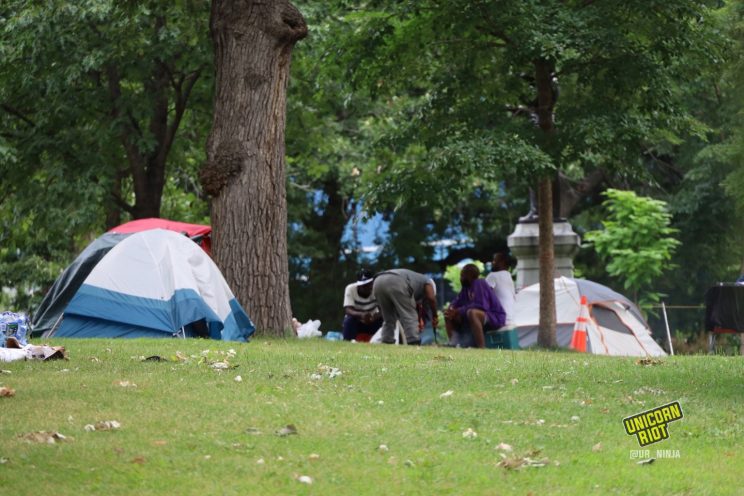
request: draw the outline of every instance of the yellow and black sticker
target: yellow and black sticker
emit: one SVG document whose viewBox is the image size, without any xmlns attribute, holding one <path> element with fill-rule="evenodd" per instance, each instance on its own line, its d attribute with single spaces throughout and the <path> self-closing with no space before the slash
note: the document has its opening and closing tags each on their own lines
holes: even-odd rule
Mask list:
<svg viewBox="0 0 744 496">
<path fill-rule="evenodd" d="M 669 438 L 668 423 L 684 418 L 679 402 L 676 401 L 641 413 L 639 413 L 623 419 L 625 430 L 628 435 L 636 435 L 638 442 L 641 447 L 667 439 Z"/>
</svg>

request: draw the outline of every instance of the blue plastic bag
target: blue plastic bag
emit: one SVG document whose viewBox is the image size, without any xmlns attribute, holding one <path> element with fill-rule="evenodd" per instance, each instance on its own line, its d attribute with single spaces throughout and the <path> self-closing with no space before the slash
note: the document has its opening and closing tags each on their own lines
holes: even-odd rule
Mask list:
<svg viewBox="0 0 744 496">
<path fill-rule="evenodd" d="M 27 337 L 29 326 L 29 320 L 26 314 L 6 311 L 0 314 L 0 347 L 5 347 L 7 338 L 14 337 L 23 346 L 27 346 Z"/>
</svg>

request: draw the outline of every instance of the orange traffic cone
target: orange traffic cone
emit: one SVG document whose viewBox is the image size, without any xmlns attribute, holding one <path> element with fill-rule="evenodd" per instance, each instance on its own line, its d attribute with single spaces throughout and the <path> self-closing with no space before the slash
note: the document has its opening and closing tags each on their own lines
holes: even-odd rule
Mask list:
<svg viewBox="0 0 744 496">
<path fill-rule="evenodd" d="M 589 309 L 586 296 L 581 295 L 580 304 L 581 306 L 579 316 L 577 317 L 571 343 L 569 348 L 582 352 L 586 352 L 587 330 L 587 324 L 589 320 Z"/>
</svg>

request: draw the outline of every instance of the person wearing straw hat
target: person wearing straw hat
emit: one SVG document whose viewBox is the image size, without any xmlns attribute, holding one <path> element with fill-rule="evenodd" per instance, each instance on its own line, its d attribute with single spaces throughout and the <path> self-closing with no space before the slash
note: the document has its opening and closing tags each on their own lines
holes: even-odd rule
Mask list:
<svg viewBox="0 0 744 496">
<path fill-rule="evenodd" d="M 343 324 L 343 339 L 349 341 L 353 340 L 367 342 L 382 325 L 382 316 L 375 298 L 372 293 L 373 275 L 371 271 L 362 268 L 357 275 L 357 282 L 347 285 L 345 291 L 343 304 L 345 313 Z"/>
</svg>

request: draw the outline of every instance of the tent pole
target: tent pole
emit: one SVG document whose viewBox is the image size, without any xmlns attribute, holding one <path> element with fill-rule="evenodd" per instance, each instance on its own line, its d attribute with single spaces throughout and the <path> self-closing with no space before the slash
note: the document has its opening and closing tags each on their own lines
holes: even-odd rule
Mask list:
<svg viewBox="0 0 744 496">
<path fill-rule="evenodd" d="M 661 306 L 662 304 L 662 310 L 664 318 L 667 336 L 669 345 L 670 355 L 674 356 L 674 354 L 672 342 L 670 332 L 666 309 L 665 302 L 662 301 Z"/>
</svg>

